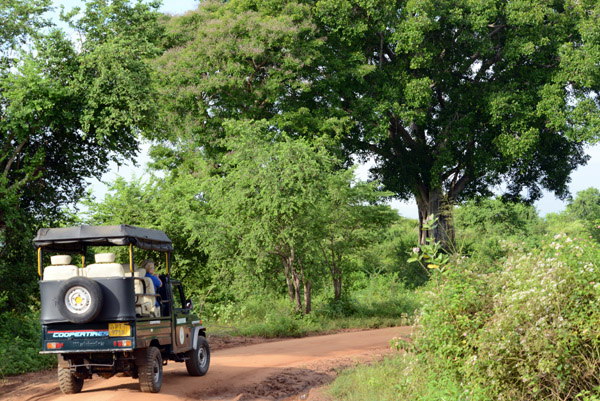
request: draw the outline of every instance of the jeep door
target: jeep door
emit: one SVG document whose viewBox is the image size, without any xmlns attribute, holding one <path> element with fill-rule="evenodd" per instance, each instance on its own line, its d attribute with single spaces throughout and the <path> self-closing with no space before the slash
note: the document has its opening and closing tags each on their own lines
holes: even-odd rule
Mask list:
<svg viewBox="0 0 600 401">
<path fill-rule="evenodd" d="M 174 322 L 173 341 L 174 352 L 177 353 L 185 352 L 191 349 L 191 322 L 188 321 L 190 317 L 190 310 L 185 307 L 185 299 L 181 282 L 173 281 L 170 283 L 173 297 Z"/>
</svg>

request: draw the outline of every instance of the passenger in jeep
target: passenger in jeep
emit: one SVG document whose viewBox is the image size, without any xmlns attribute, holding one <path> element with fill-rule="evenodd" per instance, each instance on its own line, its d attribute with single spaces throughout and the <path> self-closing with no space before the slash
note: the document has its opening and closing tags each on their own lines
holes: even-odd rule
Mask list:
<svg viewBox="0 0 600 401">
<path fill-rule="evenodd" d="M 158 293 L 158 289 L 162 286 L 162 282 L 159 277 L 157 277 L 154 273 L 155 269 L 155 265 L 153 259 L 147 259 L 142 262 L 141 267 L 145 269 L 146 271 L 145 277 L 150 277 L 153 283 L 155 288 L 155 292 Z M 157 298 L 156 303 L 157 308 L 160 305 Z"/>
</svg>

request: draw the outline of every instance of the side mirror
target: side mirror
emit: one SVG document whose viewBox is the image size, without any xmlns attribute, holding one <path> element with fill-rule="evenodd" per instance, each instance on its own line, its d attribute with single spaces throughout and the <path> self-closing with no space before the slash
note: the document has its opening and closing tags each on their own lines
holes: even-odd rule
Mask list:
<svg viewBox="0 0 600 401">
<path fill-rule="evenodd" d="M 191 299 L 187 299 L 185 304 L 185 308 L 189 310 L 192 310 L 193 308 L 193 304 Z"/>
</svg>

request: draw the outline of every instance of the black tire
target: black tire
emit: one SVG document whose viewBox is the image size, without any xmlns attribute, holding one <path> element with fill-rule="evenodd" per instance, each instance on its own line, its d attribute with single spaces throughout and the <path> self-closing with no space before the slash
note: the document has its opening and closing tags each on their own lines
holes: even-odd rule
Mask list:
<svg viewBox="0 0 600 401">
<path fill-rule="evenodd" d="M 210 362 L 210 350 L 209 345 L 205 337 L 199 334 L 197 349 L 193 349 L 185 354 L 189 358 L 186 361 L 186 367 L 189 375 L 194 376 L 204 376 L 207 372 L 209 368 Z"/>
<path fill-rule="evenodd" d="M 161 352 L 155 347 L 149 347 L 141 351 L 137 360 L 140 390 L 143 392 L 156 393 L 160 391 L 162 384 L 163 369 Z"/>
<path fill-rule="evenodd" d="M 63 367 L 59 365 L 58 368 L 58 379 L 60 390 L 65 394 L 75 394 L 81 392 L 83 385 L 84 380 L 73 375 L 68 367 Z"/>
<path fill-rule="evenodd" d="M 58 307 L 59 313 L 66 319 L 72 323 L 78 324 L 90 322 L 96 318 L 101 312 L 103 301 L 103 295 L 99 284 L 95 281 L 85 277 L 72 277 L 60 285 L 57 295 Z"/>
</svg>

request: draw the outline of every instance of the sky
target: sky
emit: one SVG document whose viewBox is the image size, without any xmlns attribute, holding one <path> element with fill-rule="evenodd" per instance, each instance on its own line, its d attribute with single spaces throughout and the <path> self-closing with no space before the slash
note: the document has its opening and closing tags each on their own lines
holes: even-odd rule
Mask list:
<svg viewBox="0 0 600 401">
<path fill-rule="evenodd" d="M 199 3 L 199 0 L 163 0 L 163 5 L 160 9 L 160 11 L 165 13 L 172 14 L 181 14 L 185 12 L 196 8 Z M 54 0 L 53 4 L 58 10 L 61 4 L 64 6 L 67 11 L 75 7 L 79 7 L 84 8 L 84 1 L 80 0 Z"/>
<path fill-rule="evenodd" d="M 141 146 L 141 152 L 136 165 L 130 163 L 119 167 L 111 165 L 110 171 L 103 176 L 101 180 L 89 180 L 92 191 L 97 200 L 102 200 L 107 190 L 106 183 L 113 182 L 119 175 L 129 180 L 134 177 L 144 179 L 146 164 L 149 160 L 147 153 L 150 145 L 146 143 Z M 587 152 L 591 157 L 586 166 L 581 166 L 571 174 L 571 181 L 569 185 L 570 192 L 574 197 L 578 192 L 591 187 L 600 188 L 600 144 L 589 148 Z M 544 192 L 543 197 L 534 204 L 542 217 L 550 213 L 556 213 L 565 209 L 567 203 L 556 198 L 552 193 Z M 170 14 L 182 14 L 197 7 L 199 0 L 164 0 L 160 11 Z M 402 216 L 410 218 L 418 218 L 418 213 L 415 201 L 404 202 L 395 200 L 390 203 Z M 83 0 L 54 0 L 54 6 L 64 5 L 67 10 L 77 6 L 83 6 Z M 368 176 L 368 165 L 360 165 L 356 173 L 359 178 L 366 180 Z M 497 192 L 501 193 L 501 188 L 497 188 Z"/>
</svg>

